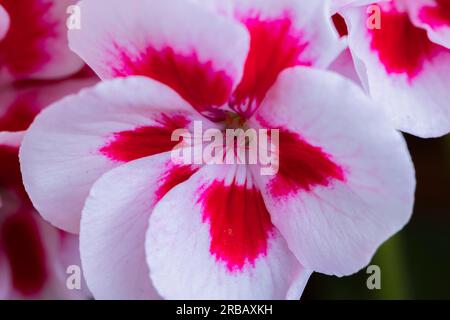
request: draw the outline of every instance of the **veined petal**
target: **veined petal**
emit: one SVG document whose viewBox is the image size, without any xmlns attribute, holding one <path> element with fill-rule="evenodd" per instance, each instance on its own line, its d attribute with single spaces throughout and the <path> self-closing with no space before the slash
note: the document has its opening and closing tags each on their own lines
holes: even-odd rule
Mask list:
<svg viewBox="0 0 450 320">
<path fill-rule="evenodd" d="M 24 134 L 25 136 L 25 131 L 21 131 L 17 132 L 0 132 L 0 145 L 19 147 L 23 139 Z"/>
<path fill-rule="evenodd" d="M 448 90 L 447 79 L 450 72 L 450 50 L 431 41 L 426 31 L 413 25 L 406 11 L 392 3 L 381 5 L 381 29 L 368 30 L 366 23 L 367 16 L 365 8 L 347 9 L 344 13 L 351 26 L 348 39 L 350 48 L 355 59 L 357 70 L 370 95 L 377 103 L 382 111 L 387 114 L 397 129 L 422 137 L 435 137 L 443 135 L 450 131 L 450 108 L 446 101 L 450 100 L 450 91 Z"/>
<path fill-rule="evenodd" d="M 331 0 L 331 3 L 332 13 L 335 13 L 350 6 L 356 7 L 357 6 L 362 6 L 374 3 L 386 1 L 393 1 L 391 0 Z"/>
<path fill-rule="evenodd" d="M 271 1 L 267 0 L 241 0 L 223 1 L 217 0 L 217 10 L 233 17 L 247 28 L 250 34 L 250 50 L 245 65 L 243 78 L 233 95 L 230 104 L 237 111 L 248 115 L 252 114 L 263 100 L 267 92 L 274 83 L 281 71 L 297 65 L 320 67 L 327 67 L 343 48 L 329 18 L 329 9 L 328 2 L 323 0 L 312 1 L 292 0 Z"/>
<path fill-rule="evenodd" d="M 210 121 L 203 118 L 173 91 L 166 86 L 144 77 L 129 77 L 125 79 L 118 79 L 102 82 L 96 87 L 84 90 L 79 94 L 68 97 L 54 104 L 42 112 L 31 126 L 24 139 L 21 150 L 21 162 L 25 186 L 35 206 L 45 219 L 67 231 L 78 232 L 81 211 L 85 200 L 93 183 L 105 172 L 126 162 L 171 150 L 178 142 L 171 141 L 171 136 L 174 130 L 190 127 L 195 119 L 203 120 L 205 128 Z"/>
<path fill-rule="evenodd" d="M 13 80 L 32 79 L 51 79 L 64 77 L 74 73 L 82 68 L 83 63 L 74 53 L 69 50 L 67 42 L 67 31 L 66 20 L 68 16 L 66 12 L 68 6 L 74 4 L 77 0 L 0 0 L 0 5 L 5 9 L 9 16 L 9 28 L 7 33 L 0 43 L 0 83 Z"/>
<path fill-rule="evenodd" d="M 83 29 L 70 31 L 69 36 L 71 48 L 76 52 L 103 78 L 133 75 L 142 75 L 150 77 L 171 87 L 198 110 L 203 112 L 212 108 L 222 106 L 228 99 L 237 82 L 241 78 L 242 68 L 248 49 L 248 34 L 239 24 L 216 14 L 192 2 L 183 0 L 155 0 L 149 1 L 133 0 L 125 2 L 121 0 L 101 0 L 95 1 L 81 1 L 80 6 L 83 13 Z"/>
<path fill-rule="evenodd" d="M 157 201 L 167 193 L 172 188 L 188 179 L 198 168 L 194 166 L 175 165 L 171 160 L 170 152 L 130 162 L 105 174 L 94 184 L 83 210 L 80 233 L 83 268 L 88 284 L 96 299 L 160 299 L 159 295 L 154 288 L 149 278 L 149 273 L 145 256 L 145 238 L 149 217 Z"/>
<path fill-rule="evenodd" d="M 284 299 L 300 265 L 292 254 L 278 231 L 272 224 L 261 194 L 245 166 L 225 166 L 209 165 L 202 168 L 188 180 L 174 188 L 158 202 L 150 218 L 146 247 L 151 279 L 161 296 L 170 299 Z"/>
<path fill-rule="evenodd" d="M 284 237 L 300 262 L 305 268 L 327 274 L 346 275 L 356 272 L 369 262 L 378 246 L 403 227 L 410 218 L 414 199 L 414 169 L 403 138 L 376 109 L 360 89 L 349 81 L 329 72 L 298 67 L 283 73 L 255 115 L 253 126 L 279 130 L 279 170 L 275 176 L 259 176 L 265 202 L 271 214 L 272 221 Z"/>
</svg>

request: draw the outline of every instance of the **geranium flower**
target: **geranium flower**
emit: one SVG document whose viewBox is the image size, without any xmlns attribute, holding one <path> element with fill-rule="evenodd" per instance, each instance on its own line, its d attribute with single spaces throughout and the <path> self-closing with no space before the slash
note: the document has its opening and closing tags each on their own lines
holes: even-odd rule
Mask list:
<svg viewBox="0 0 450 320">
<path fill-rule="evenodd" d="M 357 86 L 333 73 L 322 70 L 339 54 L 342 46 L 329 18 L 328 2 L 291 0 L 228 1 L 205 7 L 186 0 L 144 1 L 99 0 L 80 2 L 84 28 L 69 34 L 70 45 L 104 80 L 101 84 L 55 103 L 38 116 L 26 134 L 21 149 L 21 163 L 25 186 L 35 205 L 45 219 L 65 230 L 80 233 L 82 265 L 89 287 L 96 298 L 256 298 L 299 298 L 311 271 L 342 276 L 355 272 L 367 264 L 378 246 L 406 224 L 411 214 L 415 181 L 413 167 L 402 136 L 394 130 Z M 256 165 L 181 165 L 172 161 L 171 151 L 178 142 L 170 141 L 173 131 L 182 127 L 192 132 L 195 121 L 201 121 L 204 128 L 226 129 L 231 123 L 246 128 L 277 128 L 280 134 L 279 171 L 275 176 L 262 176 Z"/>
<path fill-rule="evenodd" d="M 12 81 L 27 79 L 53 79 L 66 77 L 76 72 L 82 68 L 83 62 L 69 50 L 67 43 L 67 32 L 66 21 L 68 17 L 66 11 L 68 6 L 75 3 L 75 0 L 0 0 L 0 85 Z"/>
<path fill-rule="evenodd" d="M 3 39 L 6 34 L 9 27 L 9 16 L 4 8 L 0 5 L 0 40 Z"/>
<path fill-rule="evenodd" d="M 365 88 L 370 95 L 387 114 L 397 129 L 422 137 L 435 137 L 447 134 L 450 130 L 450 108 L 447 102 L 450 98 L 450 94 L 447 77 L 450 71 L 450 2 L 446 0 L 419 0 L 415 1 L 395 0 L 390 2 L 379 2 L 381 29 L 369 28 L 367 7 L 349 7 L 342 11 L 349 27 L 348 43 L 353 56 L 358 73 Z"/>
</svg>

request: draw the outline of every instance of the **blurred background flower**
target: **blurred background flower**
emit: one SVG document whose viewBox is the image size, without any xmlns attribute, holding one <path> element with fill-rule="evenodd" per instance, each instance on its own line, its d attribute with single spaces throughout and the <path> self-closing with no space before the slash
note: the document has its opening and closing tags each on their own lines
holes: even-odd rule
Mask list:
<svg viewBox="0 0 450 320">
<path fill-rule="evenodd" d="M 18 154 L 19 148 L 23 133 L 42 109 L 70 93 L 78 92 L 81 88 L 92 85 L 97 81 L 96 77 L 68 47 L 66 31 L 66 8 L 77 1 L 24 0 L 18 1 L 0 0 L 0 299 L 79 299 L 91 297 L 85 285 L 81 290 L 69 290 L 66 285 L 68 267 L 72 265 L 80 265 L 78 246 L 78 237 L 61 231 L 43 220 L 34 208 L 22 184 Z"/>
</svg>

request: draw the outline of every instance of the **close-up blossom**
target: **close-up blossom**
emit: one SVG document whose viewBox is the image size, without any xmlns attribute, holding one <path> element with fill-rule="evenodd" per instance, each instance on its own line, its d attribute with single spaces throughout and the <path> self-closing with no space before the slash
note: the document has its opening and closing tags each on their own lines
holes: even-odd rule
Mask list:
<svg viewBox="0 0 450 320">
<path fill-rule="evenodd" d="M 217 12 L 189 2 L 177 1 L 136 1 L 126 4 L 121 1 L 108 1 L 109 12 L 100 18 L 101 2 L 79 2 L 83 16 L 83 29 L 69 32 L 70 47 L 104 80 L 98 86 L 62 100 L 41 113 L 26 134 L 20 153 L 25 185 L 35 206 L 49 222 L 67 231 L 80 232 L 82 265 L 89 287 L 96 298 L 253 298 L 265 299 L 298 298 L 311 271 L 340 275 L 352 274 L 367 264 L 378 246 L 407 222 L 412 211 L 414 187 L 414 172 L 404 141 L 361 90 L 348 81 L 323 70 L 341 50 L 339 39 L 327 15 L 327 7 L 319 1 L 314 4 L 300 1 L 239 1 L 218 5 Z M 243 127 L 280 129 L 279 171 L 274 177 L 264 177 L 249 165 L 227 165 L 181 166 L 172 164 L 170 153 L 174 146 L 170 135 L 175 128 L 191 129 L 194 121 L 202 121 L 206 127 L 226 130 L 229 117 L 240 117 Z"/>
<path fill-rule="evenodd" d="M 448 190 L 450 185 L 449 148 L 450 116 L 446 58 L 450 57 L 449 5 L 447 0 L 128 0 L 0 0 L 0 299 L 193 300 L 265 300 L 449 298 L 444 270 L 450 265 L 446 252 L 450 247 Z M 204 308 L 189 309 L 185 303 L 176 314 L 202 314 Z M 429 293 L 426 281 L 436 290 Z"/>
</svg>

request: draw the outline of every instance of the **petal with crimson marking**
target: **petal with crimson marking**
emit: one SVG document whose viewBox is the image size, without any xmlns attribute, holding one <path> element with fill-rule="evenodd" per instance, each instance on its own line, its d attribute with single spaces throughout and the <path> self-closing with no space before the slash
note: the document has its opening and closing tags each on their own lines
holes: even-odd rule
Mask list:
<svg viewBox="0 0 450 320">
<path fill-rule="evenodd" d="M 178 142 L 171 142 L 171 134 L 175 129 L 189 127 L 194 119 L 203 119 L 205 129 L 210 122 L 205 119 L 168 87 L 145 77 L 135 77 L 110 80 L 59 101 L 43 111 L 29 128 L 22 144 L 21 153 L 21 163 L 25 186 L 35 206 L 46 220 L 67 231 L 78 232 L 81 211 L 85 200 L 93 183 L 105 172 L 126 162 L 139 158 L 171 150 Z"/>
<path fill-rule="evenodd" d="M 348 39 L 350 48 L 354 57 L 360 63 L 356 64 L 357 70 L 370 95 L 378 104 L 381 110 L 387 114 L 397 129 L 422 137 L 435 137 L 447 134 L 450 130 L 450 108 L 447 102 L 450 98 L 450 92 L 447 85 L 450 72 L 450 50 L 431 41 L 426 31 L 413 25 L 406 11 L 397 8 L 395 3 L 381 5 L 381 18 L 382 24 L 380 29 L 368 30 L 365 22 L 367 17 L 365 8 L 350 8 L 345 10 L 344 15 L 351 26 Z"/>
<path fill-rule="evenodd" d="M 13 0 L 0 0 L 0 4 L 8 13 L 10 20 L 8 32 L 0 43 L 0 83 L 25 79 L 49 79 L 65 77 L 76 72 L 82 68 L 83 63 L 74 53 L 69 50 L 67 43 L 66 11 L 68 6 L 75 3 L 75 0 L 23 0 L 19 1 Z"/>
<path fill-rule="evenodd" d="M 145 255 L 145 238 L 149 217 L 155 204 L 162 197 L 171 189 L 189 178 L 199 168 L 192 166 L 176 166 L 171 161 L 170 152 L 134 161 L 112 170 L 104 175 L 94 184 L 83 210 L 80 230 L 81 252 L 83 268 L 88 284 L 96 299 L 155 299 L 160 298 L 149 278 Z"/>
<path fill-rule="evenodd" d="M 200 112 L 225 104 L 242 73 L 242 68 L 248 49 L 248 34 L 240 25 L 231 20 L 215 14 L 209 10 L 189 1 L 181 0 L 128 1 L 116 0 L 100 0 L 95 2 L 82 0 L 80 4 L 83 15 L 83 29 L 69 31 L 70 46 L 76 52 L 103 78 L 133 75 L 142 75 L 150 77 L 171 87 Z M 103 13 L 104 7 L 108 7 L 108 14 Z"/>
<path fill-rule="evenodd" d="M 337 56 L 343 48 L 329 18 L 329 8 L 325 1 L 321 0 L 311 1 L 287 0 L 276 1 L 264 0 L 244 0 L 222 1 L 217 1 L 218 11 L 233 17 L 247 28 L 250 34 L 250 50 L 245 65 L 243 78 L 233 95 L 230 103 L 235 110 L 249 115 L 258 107 L 267 92 L 276 80 L 280 72 L 288 68 L 299 65 L 319 67 L 327 67 Z"/>
<path fill-rule="evenodd" d="M 416 26 L 424 28 L 427 30 L 429 38 L 433 41 L 450 49 L 450 0 L 417 0 L 415 1 L 406 1 L 405 4 L 407 7 L 411 20 Z"/>
<path fill-rule="evenodd" d="M 151 278 L 158 291 L 165 299 L 284 299 L 300 268 L 299 264 L 278 231 L 272 224 L 261 194 L 246 166 L 223 166 L 211 165 L 203 167 L 188 180 L 169 191 L 157 204 L 150 217 L 146 243 L 147 257 Z"/>
<path fill-rule="evenodd" d="M 368 263 L 378 246 L 403 227 L 409 219 L 412 212 L 415 182 L 413 166 L 403 138 L 375 108 L 370 100 L 357 86 L 333 73 L 301 67 L 297 67 L 283 73 L 255 115 L 253 127 L 279 128 L 279 171 L 275 176 L 260 176 L 264 198 L 274 224 L 285 238 L 298 259 L 305 268 L 327 274 L 346 275 L 356 272 Z"/>
</svg>

